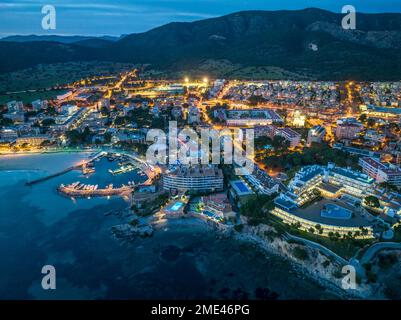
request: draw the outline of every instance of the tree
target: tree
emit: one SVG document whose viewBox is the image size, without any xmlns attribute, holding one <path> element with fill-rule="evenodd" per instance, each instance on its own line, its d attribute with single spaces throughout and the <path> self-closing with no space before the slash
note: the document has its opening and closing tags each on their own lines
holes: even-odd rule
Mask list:
<svg viewBox="0 0 401 320">
<path fill-rule="evenodd" d="M 272 196 L 264 195 L 256 195 L 251 197 L 241 206 L 240 211 L 242 215 L 249 217 L 249 223 L 255 225 L 260 223 L 267 219 L 267 213 L 274 208 L 274 199 L 276 195 L 270 195 Z"/>
<path fill-rule="evenodd" d="M 315 229 L 319 232 L 317 233 L 321 234 L 323 233 L 323 229 L 320 224 L 316 224 L 315 227 Z"/>
<path fill-rule="evenodd" d="M 369 118 L 367 121 L 367 126 L 372 127 L 376 124 L 376 120 L 373 118 Z"/>
<path fill-rule="evenodd" d="M 379 185 L 387 190 L 385 191 L 393 191 L 398 192 L 398 187 L 392 184 L 387 182 L 384 182 Z"/>
<path fill-rule="evenodd" d="M 297 223 L 293 223 L 292 225 L 295 229 L 299 230 L 302 226 L 300 222 L 295 222 Z"/>
<path fill-rule="evenodd" d="M 363 227 L 359 227 L 359 229 L 360 229 L 363 236 L 366 236 L 368 233 L 368 229 Z"/>
<path fill-rule="evenodd" d="M 109 116 L 110 114 L 110 112 L 108 108 L 104 106 L 103 106 L 100 111 L 103 116 Z"/>
<path fill-rule="evenodd" d="M 76 145 L 81 143 L 81 136 L 79 131 L 77 130 L 69 130 L 71 131 L 66 131 L 66 136 L 69 141 L 71 145 Z"/>
<path fill-rule="evenodd" d="M 41 142 L 40 146 L 43 147 L 45 147 L 50 145 L 53 143 L 49 140 L 43 140 L 45 141 Z"/>
<path fill-rule="evenodd" d="M 8 118 L 4 118 L 2 114 L 0 117 L 0 126 L 8 126 L 13 125 L 13 120 Z"/>
<path fill-rule="evenodd" d="M 272 143 L 272 139 L 270 137 L 264 136 L 262 136 L 255 139 L 255 149 L 261 149 L 265 147 L 267 145 L 271 145 Z"/>
<path fill-rule="evenodd" d="M 261 96 L 259 96 L 253 95 L 248 98 L 248 100 L 249 104 L 254 106 L 260 103 L 266 102 L 266 99 Z"/>
<path fill-rule="evenodd" d="M 365 114 L 361 114 L 359 117 L 359 121 L 364 122 L 367 120 L 367 115 Z"/>
<path fill-rule="evenodd" d="M 295 247 L 292 252 L 295 258 L 296 258 L 303 261 L 308 259 L 308 253 L 305 248 L 299 247 Z"/>
<path fill-rule="evenodd" d="M 122 116 L 117 116 L 119 117 L 116 117 L 114 121 L 114 125 L 119 126 L 123 125 L 127 123 L 127 118 Z"/>
<path fill-rule="evenodd" d="M 284 138 L 284 137 L 275 135 L 272 141 L 272 146 L 273 146 L 275 150 L 280 151 L 284 151 L 288 149 L 290 145 L 289 141 Z"/>
<path fill-rule="evenodd" d="M 43 120 L 41 124 L 43 125 L 41 126 L 47 127 L 55 124 L 55 120 L 52 118 L 47 118 Z"/>
<path fill-rule="evenodd" d="M 373 208 L 379 208 L 380 206 L 380 202 L 378 198 L 374 196 L 368 196 L 364 198 L 365 203 L 369 206 Z"/>
<path fill-rule="evenodd" d="M 48 115 L 56 115 L 57 113 L 54 107 L 53 106 L 49 106 L 46 110 L 45 113 Z"/>
<path fill-rule="evenodd" d="M 106 132 L 105 134 L 104 132 L 104 142 L 106 143 L 110 143 L 111 141 L 112 136 L 110 132 Z"/>
<path fill-rule="evenodd" d="M 77 145 L 81 144 L 88 143 L 90 142 L 93 135 L 93 134 L 89 128 L 90 127 L 85 127 L 85 129 L 81 132 L 75 129 L 74 130 L 66 131 L 66 136 L 68 140 L 69 140 L 71 145 Z"/>
</svg>

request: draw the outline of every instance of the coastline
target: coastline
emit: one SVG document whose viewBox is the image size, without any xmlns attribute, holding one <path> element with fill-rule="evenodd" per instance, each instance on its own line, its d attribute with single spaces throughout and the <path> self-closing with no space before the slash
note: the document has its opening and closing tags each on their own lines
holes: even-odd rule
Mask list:
<svg viewBox="0 0 401 320">
<path fill-rule="evenodd" d="M 71 153 L 86 153 L 86 152 L 90 153 L 102 150 L 100 149 L 95 148 L 93 149 L 80 149 L 66 150 L 62 149 L 58 150 L 44 150 L 38 151 L 10 152 L 4 152 L 0 151 L 0 157 L 3 156 L 25 156 L 34 155 L 49 154 L 66 153 L 70 154 Z"/>
<path fill-rule="evenodd" d="M 224 225 L 213 221 L 199 215 L 191 215 L 180 217 L 173 217 L 167 216 L 163 219 L 157 219 L 157 213 L 141 219 L 154 226 L 156 230 L 162 229 L 170 223 L 185 225 L 185 230 L 189 232 L 201 225 L 206 227 L 210 230 L 214 230 L 217 237 L 232 239 L 239 242 L 245 242 L 250 243 L 263 251 L 268 255 L 274 255 L 291 264 L 296 274 L 303 280 L 310 279 L 330 291 L 340 298 L 345 299 L 366 299 L 369 295 L 358 294 L 358 292 L 352 293 L 348 293 L 341 289 L 341 281 L 334 282 L 333 279 L 329 279 L 322 274 L 313 272 L 313 266 L 309 263 L 301 263 L 292 257 L 288 251 L 288 246 L 295 246 L 282 239 L 270 241 L 259 236 L 254 228 L 246 226 L 242 232 L 233 231 L 233 226 Z M 70 153 L 92 152 L 88 150 L 73 151 Z M 162 224 L 164 219 L 167 224 Z M 28 156 L 33 154 L 27 154 Z"/>
<path fill-rule="evenodd" d="M 313 262 L 302 263 L 290 255 L 288 250 L 284 250 L 286 246 L 290 247 L 295 246 L 284 239 L 280 239 L 269 242 L 254 233 L 250 227 L 244 232 L 237 232 L 230 226 L 222 225 L 203 217 L 194 215 L 182 216 L 166 217 L 163 219 L 166 223 L 183 224 L 190 229 L 192 227 L 199 227 L 201 224 L 210 230 L 215 232 L 217 237 L 232 239 L 239 242 L 243 242 L 254 245 L 256 249 L 260 250 L 266 254 L 266 259 L 269 255 L 273 255 L 288 262 L 299 275 L 302 279 L 309 278 L 317 284 L 325 288 L 331 293 L 341 299 L 354 299 L 356 300 L 369 299 L 370 293 L 364 293 L 365 287 L 360 290 L 352 290 L 352 292 L 348 292 L 341 288 L 341 279 L 336 281 L 331 277 L 326 277 L 318 272 L 313 272 Z M 319 250 L 315 249 L 314 252 L 321 256 L 325 256 Z M 157 232 L 164 227 L 162 225 L 155 228 Z M 150 224 L 154 226 L 153 220 Z M 272 244 L 276 241 L 278 245 Z M 309 247 L 308 251 L 313 251 Z"/>
</svg>

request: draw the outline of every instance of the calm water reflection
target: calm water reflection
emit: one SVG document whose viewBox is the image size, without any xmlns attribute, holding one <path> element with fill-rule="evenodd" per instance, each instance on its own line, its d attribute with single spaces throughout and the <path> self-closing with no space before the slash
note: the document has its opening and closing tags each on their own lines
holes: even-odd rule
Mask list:
<svg viewBox="0 0 401 320">
<path fill-rule="evenodd" d="M 202 222 L 195 220 L 178 220 L 171 223 L 164 229 L 156 231 L 152 238 L 136 240 L 129 244 L 122 244 L 113 239 L 110 232 L 111 226 L 121 223 L 120 219 L 113 215 L 104 215 L 108 210 L 125 208 L 128 204 L 121 198 L 104 199 L 100 198 L 72 200 L 61 196 L 55 191 L 58 184 L 76 181 L 79 172 L 75 171 L 30 187 L 25 187 L 24 182 L 57 171 L 85 158 L 88 154 L 54 154 L 17 157 L 0 157 L 0 299 L 62 299 L 195 298 L 255 298 L 255 289 L 260 288 L 269 289 L 267 297 L 277 298 L 329 298 L 334 296 L 307 279 L 301 280 L 294 274 L 288 263 L 276 257 L 265 258 L 263 254 L 246 244 L 225 240 L 217 240 L 215 236 Z M 45 291 L 41 288 L 41 267 L 46 264 L 55 265 L 57 274 L 57 290 Z"/>
</svg>

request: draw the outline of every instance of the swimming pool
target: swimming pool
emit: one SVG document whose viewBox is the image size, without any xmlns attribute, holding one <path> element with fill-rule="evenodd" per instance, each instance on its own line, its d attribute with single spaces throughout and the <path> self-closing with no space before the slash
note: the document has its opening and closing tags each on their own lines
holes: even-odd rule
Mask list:
<svg viewBox="0 0 401 320">
<path fill-rule="evenodd" d="M 249 189 L 248 188 L 243 182 L 239 181 L 234 183 L 236 187 L 237 187 L 240 192 L 249 192 Z"/>
<path fill-rule="evenodd" d="M 184 204 L 182 202 L 178 201 L 179 202 L 174 203 L 174 205 L 170 207 L 170 211 L 176 211 L 180 210 L 180 209 Z"/>
<path fill-rule="evenodd" d="M 343 220 L 350 219 L 352 216 L 352 212 L 349 210 L 343 207 L 333 204 L 326 204 L 322 210 L 321 211 L 321 216 L 326 218 L 341 219 L 345 219 Z"/>
<path fill-rule="evenodd" d="M 212 218 L 216 217 L 215 216 L 214 214 L 209 211 L 203 211 L 203 215 L 204 214 Z"/>
<path fill-rule="evenodd" d="M 209 211 L 204 210 L 203 213 L 204 214 L 210 218 L 214 219 L 218 221 L 222 221 L 222 218 L 219 216 Z"/>
</svg>

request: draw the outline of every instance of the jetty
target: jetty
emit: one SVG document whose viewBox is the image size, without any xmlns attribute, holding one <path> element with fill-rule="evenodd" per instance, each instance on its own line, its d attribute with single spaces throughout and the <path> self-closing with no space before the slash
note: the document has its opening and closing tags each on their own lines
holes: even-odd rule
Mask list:
<svg viewBox="0 0 401 320">
<path fill-rule="evenodd" d="M 90 186 L 82 185 L 78 183 L 74 183 L 70 185 L 64 186 L 66 185 L 61 185 L 57 190 L 61 193 L 67 196 L 78 197 L 112 196 L 116 195 L 120 195 L 125 193 L 129 193 L 133 190 L 133 186 L 127 186 L 123 185 L 123 186 L 117 188 L 113 188 L 111 184 L 107 188 L 99 189 L 97 185 L 95 186 Z"/>
<path fill-rule="evenodd" d="M 68 168 L 56 173 L 40 178 L 30 181 L 26 182 L 25 184 L 26 186 L 30 186 L 43 182 L 62 175 L 66 174 L 66 173 L 83 167 L 84 166 L 100 157 L 104 156 L 105 152 L 99 152 L 86 161 L 77 165 Z"/>
<path fill-rule="evenodd" d="M 68 172 L 79 168 L 81 166 L 72 166 L 74 167 L 70 167 L 64 170 L 47 176 L 34 180 L 30 181 L 25 183 L 26 186 L 31 186 L 35 184 L 49 180 L 58 176 L 60 176 Z"/>
</svg>

